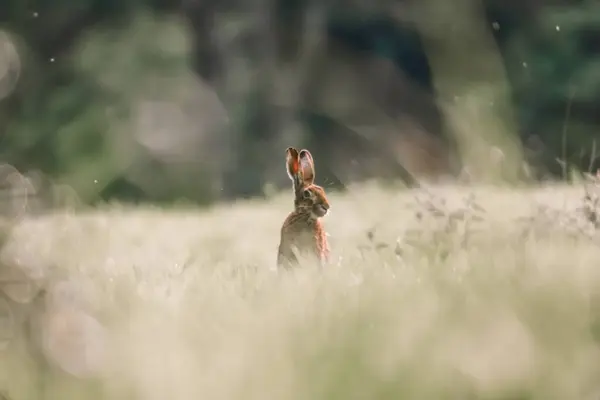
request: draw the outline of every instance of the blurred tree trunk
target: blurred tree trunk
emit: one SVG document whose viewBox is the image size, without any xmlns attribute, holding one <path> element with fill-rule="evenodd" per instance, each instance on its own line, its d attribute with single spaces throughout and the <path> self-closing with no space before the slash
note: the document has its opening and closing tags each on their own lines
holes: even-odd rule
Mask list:
<svg viewBox="0 0 600 400">
<path fill-rule="evenodd" d="M 520 179 L 522 174 L 522 151 L 509 96 L 509 87 L 501 58 L 492 35 L 488 26 L 480 0 L 416 0 L 411 6 L 412 14 L 420 32 L 433 74 L 433 82 L 439 106 L 445 116 L 447 127 L 455 139 L 463 165 L 474 180 L 488 182 L 514 182 Z"/>
</svg>

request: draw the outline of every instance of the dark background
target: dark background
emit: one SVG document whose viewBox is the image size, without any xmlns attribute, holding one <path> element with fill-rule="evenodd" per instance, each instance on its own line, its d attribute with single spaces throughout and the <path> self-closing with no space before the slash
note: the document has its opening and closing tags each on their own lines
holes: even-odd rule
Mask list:
<svg viewBox="0 0 600 400">
<path fill-rule="evenodd" d="M 286 146 L 308 147 L 316 158 L 318 182 L 333 187 L 368 178 L 426 179 L 446 174 L 458 176 L 463 164 L 433 81 L 432 54 L 444 53 L 445 38 L 461 32 L 463 52 L 446 51 L 455 64 L 446 68 L 458 87 L 470 87 L 479 78 L 471 73 L 482 61 L 469 38 L 477 39 L 482 34 L 469 28 L 479 23 L 494 40 L 488 51 L 497 53 L 508 84 L 507 98 L 515 120 L 511 128 L 536 179 L 562 175 L 564 163 L 586 171 L 600 166 L 595 159 L 595 142 L 600 136 L 600 5 L 594 1 L 487 0 L 472 3 L 482 13 L 468 21 L 442 10 L 433 19 L 419 13 L 414 1 L 360 3 L 343 0 L 324 2 L 296 0 L 254 1 L 229 0 L 1 0 L 0 13 L 0 161 L 24 172 L 37 171 L 49 180 L 70 186 L 85 203 L 111 199 L 168 203 L 181 198 L 204 204 L 227 199 L 259 195 L 290 185 L 282 165 Z M 481 125 L 473 125 L 473 135 L 483 134 Z"/>
</svg>

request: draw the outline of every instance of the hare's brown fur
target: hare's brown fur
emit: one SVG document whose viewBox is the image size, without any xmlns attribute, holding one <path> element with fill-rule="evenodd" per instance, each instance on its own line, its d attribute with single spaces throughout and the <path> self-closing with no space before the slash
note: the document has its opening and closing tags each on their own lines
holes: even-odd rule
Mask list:
<svg viewBox="0 0 600 400">
<path fill-rule="evenodd" d="M 285 220 L 281 229 L 281 236 L 278 251 L 277 264 L 281 267 L 289 266 L 298 263 L 296 252 L 304 256 L 315 257 L 321 264 L 329 259 L 329 247 L 325 230 L 321 219 L 328 211 L 330 206 L 323 188 L 314 184 L 314 165 L 310 153 L 306 150 L 297 151 L 293 148 L 287 148 L 287 168 L 288 174 L 294 185 L 294 209 Z"/>
</svg>

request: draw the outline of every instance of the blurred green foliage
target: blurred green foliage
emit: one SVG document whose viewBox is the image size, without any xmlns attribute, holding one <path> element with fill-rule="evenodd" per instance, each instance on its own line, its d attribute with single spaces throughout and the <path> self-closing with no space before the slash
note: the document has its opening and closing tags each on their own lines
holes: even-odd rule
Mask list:
<svg viewBox="0 0 600 400">
<path fill-rule="evenodd" d="M 0 100 L 0 160 L 22 170 L 39 169 L 53 179 L 73 186 L 84 201 L 115 198 L 135 200 L 170 201 L 183 197 L 202 202 L 260 193 L 273 165 L 280 167 L 281 160 L 268 161 L 264 155 L 288 143 L 280 133 L 282 114 L 270 96 L 273 66 L 264 60 L 273 56 L 263 44 L 272 40 L 276 63 L 295 63 L 306 33 L 311 27 L 303 16 L 315 8 L 314 4 L 295 0 L 278 0 L 271 5 L 259 3 L 164 0 L 4 0 L 0 9 L 0 29 L 8 33 L 20 56 L 19 84 L 9 96 Z M 600 123 L 600 8 L 596 1 L 554 2 L 552 6 L 530 0 L 516 3 L 484 0 L 488 26 L 497 41 L 510 82 L 520 137 L 527 146 L 532 136 L 543 145 L 542 163 L 548 172 L 561 174 L 558 158 L 584 170 L 599 166 L 593 151 Z M 375 5 L 367 10 L 338 3 L 316 9 L 326 14 L 325 41 L 334 41 L 359 52 L 389 59 L 422 90 L 431 93 L 431 73 L 417 29 L 394 15 L 392 8 L 405 3 Z M 182 161 L 174 168 L 137 142 L 134 132 L 135 103 L 145 98 L 168 100 L 184 108 L 190 103 L 197 77 L 211 86 L 224 104 L 229 123 L 213 129 L 211 135 L 228 139 L 227 144 L 208 149 L 205 141 L 179 145 L 198 159 Z M 304 144 L 324 143 L 333 133 L 301 118 L 314 112 L 301 109 L 320 94 L 306 92 L 319 85 L 319 69 L 312 68 L 308 88 L 304 88 L 303 99 L 291 118 L 299 118 L 308 137 L 301 140 Z M 320 150 L 322 160 L 345 135 L 339 134 Z M 131 170 L 145 170 L 148 183 L 132 177 Z M 225 71 L 243 70 L 235 80 L 224 81 Z M 335 171 L 324 166 L 320 175 L 335 181 Z M 348 142 L 361 151 L 361 142 L 347 136 Z M 208 160 L 205 153 L 222 160 Z"/>
</svg>

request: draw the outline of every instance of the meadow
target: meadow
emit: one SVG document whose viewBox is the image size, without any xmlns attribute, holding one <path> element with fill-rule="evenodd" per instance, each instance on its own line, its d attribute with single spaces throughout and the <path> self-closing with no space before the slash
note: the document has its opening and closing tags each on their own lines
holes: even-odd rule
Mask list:
<svg viewBox="0 0 600 400">
<path fill-rule="evenodd" d="M 353 186 L 344 194 L 330 193 L 332 212 L 325 219 L 332 249 L 332 264 L 323 269 L 309 263 L 292 271 L 276 271 L 275 264 L 280 224 L 293 205 L 290 193 L 280 193 L 267 200 L 242 201 L 201 211 L 190 207 L 171 209 L 109 205 L 92 210 L 70 211 L 23 219 L 14 227 L 1 254 L 3 263 L 25 267 L 27 274 L 47 283 L 46 302 L 32 313 L 41 350 L 34 350 L 18 332 L 0 352 L 0 387 L 11 400 L 34 399 L 182 399 L 280 399 L 495 399 L 515 400 L 536 399 L 597 399 L 600 395 L 600 237 L 595 219 L 597 183 L 589 182 L 587 186 L 550 184 L 519 189 L 441 185 L 415 190 L 384 188 L 374 183 Z M 47 367 L 36 352 L 50 354 Z M 12 297 L 26 296 L 13 286 Z M 12 322 L 18 324 L 20 313 L 15 311 Z"/>
</svg>

